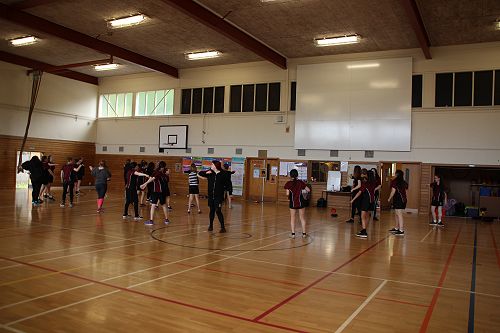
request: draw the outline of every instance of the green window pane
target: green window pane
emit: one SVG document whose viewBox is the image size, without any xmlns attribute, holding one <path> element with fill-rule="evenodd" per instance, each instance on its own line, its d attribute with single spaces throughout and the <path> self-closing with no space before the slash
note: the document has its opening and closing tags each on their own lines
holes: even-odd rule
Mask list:
<svg viewBox="0 0 500 333">
<path fill-rule="evenodd" d="M 141 92 L 137 94 L 136 107 L 136 116 L 143 116 L 145 115 L 146 99 L 146 94 L 145 92 Z"/>
<path fill-rule="evenodd" d="M 125 116 L 124 115 L 125 101 L 125 94 L 117 94 L 116 111 L 116 116 L 121 117 Z"/>
<path fill-rule="evenodd" d="M 108 105 L 108 116 L 111 117 L 115 117 L 117 116 L 116 105 L 116 99 L 117 95 L 115 94 L 111 94 L 109 95 L 108 96 L 108 100 L 109 104 Z"/>
<path fill-rule="evenodd" d="M 107 98 L 107 95 L 101 95 L 101 103 L 100 112 L 99 116 L 102 117 L 107 117 L 108 113 L 108 106 L 106 98 Z"/>
<path fill-rule="evenodd" d="M 163 90 L 158 90 L 160 91 L 156 91 L 155 106 L 155 110 L 154 114 L 157 115 L 164 115 L 165 103 L 165 98 L 164 100 L 165 95 L 165 91 Z"/>
<path fill-rule="evenodd" d="M 165 98 L 165 114 L 168 115 L 173 115 L 174 101 L 174 91 L 175 90 L 171 89 L 167 91 L 167 94 Z"/>
<path fill-rule="evenodd" d="M 146 116 L 149 116 L 154 114 L 155 100 L 155 92 L 153 91 L 150 91 L 146 92 Z"/>
<path fill-rule="evenodd" d="M 132 116 L 132 109 L 133 99 L 133 95 L 132 93 L 129 93 L 125 94 L 125 111 L 124 116 L 128 117 Z"/>
</svg>

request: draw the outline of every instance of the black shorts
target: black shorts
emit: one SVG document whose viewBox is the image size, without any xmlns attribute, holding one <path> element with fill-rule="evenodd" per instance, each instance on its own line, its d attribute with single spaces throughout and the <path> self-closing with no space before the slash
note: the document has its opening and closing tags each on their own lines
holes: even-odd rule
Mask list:
<svg viewBox="0 0 500 333">
<path fill-rule="evenodd" d="M 51 184 L 54 182 L 54 177 L 51 175 L 49 175 L 48 178 L 48 183 Z"/>
<path fill-rule="evenodd" d="M 189 194 L 199 194 L 199 186 L 193 185 L 195 186 L 189 186 Z"/>
<path fill-rule="evenodd" d="M 436 200 L 432 200 L 431 206 L 443 206 L 443 201 Z"/>
<path fill-rule="evenodd" d="M 370 212 L 374 210 L 374 202 L 370 202 L 370 199 L 368 195 L 363 195 L 360 201 L 360 207 L 361 211 L 370 211 Z"/>
<path fill-rule="evenodd" d="M 160 205 L 164 205 L 166 202 L 166 197 L 165 193 L 155 192 L 154 191 L 151 195 L 151 203 L 154 204 L 158 204 L 158 201 Z"/>
<path fill-rule="evenodd" d="M 406 202 L 403 201 L 399 198 L 398 197 L 394 197 L 393 202 L 393 208 L 396 209 L 406 209 Z"/>
<path fill-rule="evenodd" d="M 80 180 L 80 182 L 83 178 L 83 175 L 77 175 L 77 181 Z"/>
<path fill-rule="evenodd" d="M 232 188 L 229 190 L 227 190 L 225 191 L 227 195 L 232 195 L 232 191 L 233 193 Z"/>
<path fill-rule="evenodd" d="M 171 195 L 170 192 L 169 187 L 168 187 L 162 192 L 165 196 L 166 197 L 167 197 Z"/>
</svg>

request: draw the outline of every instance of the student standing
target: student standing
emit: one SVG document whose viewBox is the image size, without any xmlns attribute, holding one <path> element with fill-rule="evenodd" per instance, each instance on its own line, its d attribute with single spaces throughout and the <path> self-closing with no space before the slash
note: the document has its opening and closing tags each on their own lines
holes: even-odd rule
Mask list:
<svg viewBox="0 0 500 333">
<path fill-rule="evenodd" d="M 74 187 L 76 179 L 76 175 L 77 169 L 75 168 L 74 159 L 68 156 L 66 165 L 63 166 L 61 170 L 61 182 L 63 185 L 63 190 L 62 199 L 60 207 L 65 207 L 65 203 L 66 197 L 69 191 L 70 201 L 69 208 L 73 207 Z"/>
<path fill-rule="evenodd" d="M 48 181 L 45 192 L 44 197 L 49 199 L 50 200 L 55 201 L 55 199 L 52 194 L 51 191 L 51 187 L 54 181 L 55 174 L 54 173 L 56 164 L 54 162 L 53 158 L 50 154 L 48 157 Z"/>
<path fill-rule="evenodd" d="M 126 160 L 123 167 L 123 172 L 124 182 L 126 186 L 127 180 L 127 174 L 130 168 L 131 161 L 130 159 L 126 159 Z"/>
<path fill-rule="evenodd" d="M 151 198 L 150 219 L 144 222 L 145 225 L 154 225 L 154 214 L 158 203 L 161 205 L 164 213 L 164 224 L 167 225 L 170 223 L 168 216 L 168 210 L 166 204 L 166 191 L 163 187 L 166 182 L 164 178 L 165 178 L 165 174 L 166 164 L 164 161 L 159 161 L 157 168 L 153 174 L 144 184 L 140 185 L 140 186 L 143 191 L 149 183 L 153 183 L 153 192 Z"/>
<path fill-rule="evenodd" d="M 76 165 L 77 170 L 76 173 L 76 181 L 75 192 L 76 196 L 79 196 L 81 183 L 83 179 L 85 172 L 85 167 L 83 163 L 83 157 L 80 157 L 77 162 Z"/>
<path fill-rule="evenodd" d="M 357 237 L 364 238 L 368 237 L 366 229 L 370 218 L 370 215 L 373 210 L 374 201 L 375 195 L 375 189 L 377 186 L 374 176 L 373 172 L 363 169 L 361 174 L 362 178 L 361 186 L 358 192 L 355 197 L 351 200 L 351 204 L 360 197 L 361 218 L 362 226 L 362 230 L 356 234 Z"/>
<path fill-rule="evenodd" d="M 39 195 L 43 180 L 43 167 L 39 157 L 35 155 L 31 159 L 30 161 L 26 161 L 21 165 L 22 169 L 27 170 L 29 173 L 32 186 L 32 202 L 33 206 L 37 206 L 41 203 L 39 200 Z"/>
<path fill-rule="evenodd" d="M 361 186 L 361 168 L 358 164 L 354 168 L 352 177 L 353 181 L 353 183 L 351 191 L 351 198 L 353 198 L 357 197 L 357 193 L 358 193 Z M 357 214 L 359 216 L 361 215 L 360 204 L 360 200 L 351 200 L 351 215 L 350 219 L 345 222 L 348 223 L 354 223 L 354 218 Z"/>
<path fill-rule="evenodd" d="M 404 180 L 403 171 L 397 169 L 395 173 L 395 178 L 391 182 L 390 186 L 391 188 L 391 192 L 388 200 L 389 204 L 392 201 L 395 212 L 395 220 L 396 224 L 394 228 L 388 230 L 395 235 L 400 236 L 404 236 L 404 230 L 403 211 L 405 210 L 407 202 L 407 193 L 408 185 L 406 181 Z"/>
<path fill-rule="evenodd" d="M 149 178 L 149 176 L 139 171 L 142 169 L 136 164 L 138 163 L 132 162 L 131 167 L 128 172 L 127 176 L 126 193 L 126 200 L 124 208 L 123 218 L 125 219 L 129 216 L 128 213 L 128 208 L 131 203 L 133 203 L 134 209 L 134 219 L 137 220 L 144 218 L 139 214 L 138 182 L 139 177 Z"/>
<path fill-rule="evenodd" d="M 220 233 L 225 233 L 226 231 L 224 223 L 224 217 L 221 210 L 221 206 L 224 200 L 224 191 L 228 186 L 229 178 L 230 174 L 222 169 L 221 162 L 213 159 L 210 170 L 200 171 L 197 175 L 208 180 L 208 204 L 210 209 L 209 216 L 209 224 L 208 231 L 213 231 L 213 222 L 216 214 L 220 224 Z"/>
<path fill-rule="evenodd" d="M 225 171 L 229 173 L 229 180 L 227 188 L 225 190 L 225 197 L 227 197 L 228 204 L 228 208 L 231 209 L 232 207 L 232 193 L 233 189 L 232 184 L 231 175 L 235 173 L 235 171 L 229 171 L 229 164 L 225 163 L 224 166 L 223 165 Z"/>
<path fill-rule="evenodd" d="M 42 156 L 41 160 L 42 166 L 42 183 L 39 195 L 38 201 L 39 203 L 43 203 L 43 201 L 42 197 L 47 198 L 46 193 L 50 175 L 49 170 L 48 156 Z"/>
<path fill-rule="evenodd" d="M 107 190 L 107 183 L 111 177 L 111 173 L 107 167 L 105 161 L 101 160 L 97 168 L 93 168 L 92 166 L 88 166 L 91 172 L 91 174 L 95 179 L 95 188 L 98 196 L 97 201 L 97 212 L 99 213 L 103 212 L 102 205 L 103 207 L 104 200 Z"/>
<path fill-rule="evenodd" d="M 298 172 L 296 169 L 292 169 L 289 174 L 292 180 L 287 182 L 284 187 L 287 195 L 289 199 L 289 204 L 291 219 L 290 221 L 291 225 L 291 233 L 290 237 L 295 239 L 295 229 L 296 213 L 298 210 L 302 228 L 302 237 L 307 238 L 306 227 L 305 212 L 304 199 L 302 194 L 302 190 L 308 192 L 311 190 L 307 187 L 306 183 L 298 179 Z"/>
<path fill-rule="evenodd" d="M 193 199 L 195 199 L 197 209 L 199 214 L 201 213 L 199 201 L 199 181 L 198 177 L 197 168 L 195 164 L 193 163 L 190 167 L 190 173 L 188 174 L 189 194 L 188 204 L 188 208 L 187 212 L 190 213 L 191 211 L 191 207 Z"/>
<path fill-rule="evenodd" d="M 434 182 L 430 186 L 432 190 L 432 197 L 431 208 L 432 220 L 429 224 L 434 226 L 443 227 L 445 226 L 442 222 L 442 209 L 443 205 L 446 205 L 447 201 L 447 195 L 443 184 L 439 175 L 434 175 Z M 437 221 L 436 218 L 436 207 L 438 211 Z"/>
<path fill-rule="evenodd" d="M 153 176 L 153 174 L 155 170 L 155 166 L 154 162 L 149 162 L 145 172 L 149 177 Z M 153 183 L 148 183 L 147 186 L 147 197 L 146 201 L 149 202 L 151 202 L 151 196 L 153 192 Z M 140 206 L 144 206 L 146 205 L 141 203 Z"/>
</svg>

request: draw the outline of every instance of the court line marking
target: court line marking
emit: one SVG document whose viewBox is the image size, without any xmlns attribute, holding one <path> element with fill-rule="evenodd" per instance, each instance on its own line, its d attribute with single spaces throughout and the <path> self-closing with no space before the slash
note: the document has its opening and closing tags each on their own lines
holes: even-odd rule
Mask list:
<svg viewBox="0 0 500 333">
<path fill-rule="evenodd" d="M 420 241 L 420 242 L 424 242 L 427 237 L 433 232 L 434 232 L 435 229 L 434 228 L 430 230 L 429 231 Z"/>
<path fill-rule="evenodd" d="M 100 282 L 110 281 L 111 280 L 116 279 L 150 270 L 159 268 L 178 263 L 187 260 L 210 254 L 211 256 L 215 253 L 205 253 L 203 254 L 177 260 L 179 261 L 169 262 L 166 264 L 154 266 L 144 269 L 139 270 L 116 276 L 100 280 Z M 29 302 L 33 300 L 40 299 L 46 297 L 52 296 L 58 294 L 63 293 L 69 290 L 73 290 L 87 286 L 88 284 L 70 288 L 35 297 L 14 303 L 2 306 L 0 309 L 2 309 L 21 304 Z M 82 279 L 87 279 L 76 275 L 65 273 L 65 271 L 61 271 L 56 273 L 56 270 L 49 268 L 44 267 L 11 259 L 6 258 L 6 260 L 14 262 L 18 262 L 22 265 L 37 267 L 42 269 L 51 271 L 52 273 L 48 274 L 44 274 L 42 277 L 59 274 L 75 277 Z M 276 236 L 278 234 L 271 236 L 244 243 L 243 245 L 253 242 L 262 240 Z M 159 251 L 155 251 L 155 253 Z"/>
<path fill-rule="evenodd" d="M 474 326 L 475 304 L 475 298 L 476 274 L 477 252 L 477 221 L 475 221 L 474 236 L 474 244 L 473 255 L 472 268 L 471 285 L 471 289 L 469 305 L 468 329 L 468 333 L 474 333 Z"/>
<path fill-rule="evenodd" d="M 284 300 L 275 305 L 254 318 L 254 321 L 259 321 L 274 311 L 288 303 L 292 300 L 324 280 L 340 269 L 349 264 L 369 251 L 374 248 L 379 244 L 386 240 L 388 237 L 386 236 L 368 247 L 358 254 L 342 264 L 308 285 L 300 290 L 296 292 Z"/>
<path fill-rule="evenodd" d="M 430 305 L 423 319 L 419 332 L 424 333 L 427 331 L 430 320 L 435 307 L 442 288 L 436 288 L 432 297 Z M 442 287 L 443 284 L 446 277 L 451 260 L 455 251 L 455 246 L 453 246 L 450 251 L 447 260 L 445 264 L 440 278 L 438 283 L 438 287 Z M 462 225 L 461 225 L 456 235 L 454 243 L 457 243 L 462 230 Z"/>
<path fill-rule="evenodd" d="M 370 302 L 380 291 L 385 285 L 387 282 L 387 280 L 384 280 L 365 300 L 342 324 L 335 332 L 335 333 L 339 333 L 343 331 L 355 318 Z"/>
<path fill-rule="evenodd" d="M 23 331 L 16 329 L 12 327 L 7 326 L 2 324 L 0 324 L 0 328 L 4 329 L 11 332 L 20 333 L 25 333 L 27 332 Z"/>
<path fill-rule="evenodd" d="M 90 279 L 67 273 L 61 273 L 63 274 L 102 285 L 119 289 L 107 293 L 62 306 L 23 318 L 11 322 L 6 324 L 8 326 L 53 312 L 99 298 L 122 291 L 129 292 L 183 306 L 221 315 L 249 322 L 296 332 L 304 332 L 283 326 L 270 323 L 260 322 L 256 322 L 251 319 L 242 317 L 235 315 L 190 304 L 138 291 L 129 289 L 142 285 L 197 269 L 218 262 L 226 260 L 230 258 L 224 258 L 213 262 L 207 263 L 191 268 L 139 283 L 126 287 L 116 286 Z M 244 243 L 232 246 L 227 249 L 244 245 L 251 243 L 268 239 L 287 233 L 289 231 Z M 256 248 L 258 249 L 274 245 L 282 242 L 289 241 L 289 239 L 285 239 Z M 179 260 L 179 262 L 197 257 L 212 254 L 210 253 L 205 253 L 189 258 Z M 230 257 L 236 257 L 250 252 L 252 250 L 236 254 Z M 52 271 L 52 269 L 39 266 L 40 268 Z M 225 250 L 216 250 L 220 252 Z M 27 263 L 23 263 L 27 265 L 32 265 Z M 175 263 L 176 262 L 172 262 L 168 265 Z"/>
</svg>

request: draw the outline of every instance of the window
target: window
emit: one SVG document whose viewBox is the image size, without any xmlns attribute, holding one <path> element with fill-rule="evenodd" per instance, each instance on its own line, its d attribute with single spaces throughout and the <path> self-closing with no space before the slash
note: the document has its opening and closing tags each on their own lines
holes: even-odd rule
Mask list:
<svg viewBox="0 0 500 333">
<path fill-rule="evenodd" d="M 421 75 L 413 75 L 412 78 L 412 108 L 417 108 L 422 107 L 422 80 L 423 76 Z"/>
<path fill-rule="evenodd" d="M 435 107 L 445 107 L 452 106 L 453 80 L 453 73 L 437 73 L 436 76 L 436 80 L 435 85 L 436 83 L 435 94 Z"/>
<path fill-rule="evenodd" d="M 454 94 L 454 106 L 472 106 L 472 76 L 473 76 L 472 72 L 461 72 L 459 73 L 455 73 Z"/>
<path fill-rule="evenodd" d="M 221 86 L 222 87 L 212 87 L 188 89 L 182 89 L 181 114 L 190 114 L 213 113 L 224 113 L 224 97 L 225 87 Z"/>
<path fill-rule="evenodd" d="M 120 93 L 118 94 L 104 94 L 100 96 L 99 117 L 105 118 L 106 117 L 128 117 L 132 116 L 133 93 Z"/>
<path fill-rule="evenodd" d="M 281 83 L 277 82 L 275 83 L 247 84 L 243 85 L 234 85 L 230 87 L 230 112 L 249 112 L 276 111 L 280 111 L 280 95 Z"/>
<path fill-rule="evenodd" d="M 290 111 L 296 111 L 296 87 L 297 85 L 295 81 L 293 82 L 291 82 L 290 93 Z"/>
<path fill-rule="evenodd" d="M 340 163 L 338 162 L 324 161 L 311 161 L 311 177 L 317 182 L 327 182 L 328 178 L 328 171 L 340 171 Z"/>
<path fill-rule="evenodd" d="M 493 91 L 493 71 L 479 71 L 474 73 L 474 106 L 485 106 L 492 105 Z"/>
<path fill-rule="evenodd" d="M 136 101 L 135 116 L 150 116 L 169 115 L 173 115 L 174 89 L 170 89 L 168 90 L 160 90 L 154 91 L 138 92 L 136 96 Z"/>
<path fill-rule="evenodd" d="M 496 70 L 495 73 L 495 92 L 494 101 L 494 105 L 500 105 L 500 70 Z"/>
</svg>

